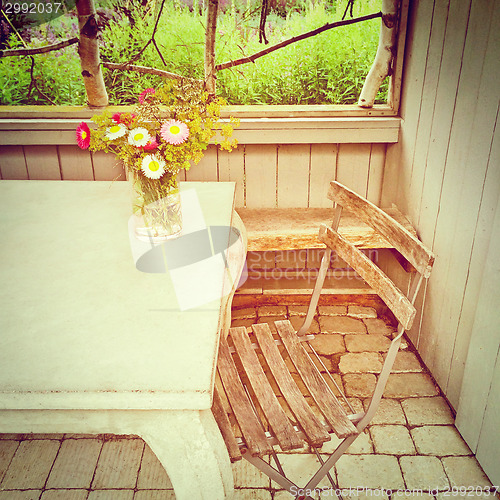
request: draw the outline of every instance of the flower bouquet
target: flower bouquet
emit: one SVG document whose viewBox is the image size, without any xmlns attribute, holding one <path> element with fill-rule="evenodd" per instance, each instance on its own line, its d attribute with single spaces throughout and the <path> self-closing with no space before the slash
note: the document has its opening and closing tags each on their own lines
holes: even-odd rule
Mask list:
<svg viewBox="0 0 500 500">
<path fill-rule="evenodd" d="M 133 205 L 134 214 L 143 216 L 144 225 L 136 229 L 137 238 L 160 241 L 180 234 L 182 227 L 178 181 L 178 175 L 181 170 L 187 170 L 201 160 L 210 141 L 215 137 L 215 143 L 222 149 L 230 151 L 238 144 L 232 136 L 234 126 L 238 126 L 238 120 L 231 118 L 217 129 L 221 106 L 225 104 L 221 98 L 210 98 L 200 84 L 169 81 L 157 89 L 148 88 L 139 95 L 139 103 L 134 112 L 113 114 L 108 111 L 91 119 L 98 127 L 92 131 L 84 121 L 77 128 L 76 135 L 79 148 L 114 153 L 125 165 L 134 188 L 135 198 Z"/>
</svg>

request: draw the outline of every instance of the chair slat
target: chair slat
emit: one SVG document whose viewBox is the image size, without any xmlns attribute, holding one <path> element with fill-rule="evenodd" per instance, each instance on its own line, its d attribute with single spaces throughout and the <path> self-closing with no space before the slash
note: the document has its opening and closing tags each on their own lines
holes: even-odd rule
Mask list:
<svg viewBox="0 0 500 500">
<path fill-rule="evenodd" d="M 320 373 L 310 359 L 300 342 L 291 324 L 288 320 L 275 322 L 278 333 L 285 347 L 307 388 L 319 408 L 332 428 L 339 438 L 343 438 L 357 434 L 356 428 L 349 419 L 344 409 L 333 394 Z"/>
<path fill-rule="evenodd" d="M 232 409 L 247 445 L 249 453 L 254 456 L 261 456 L 272 452 L 272 448 L 268 441 L 261 423 L 255 414 L 244 388 L 233 360 L 226 339 L 221 339 L 219 350 L 218 367 L 219 374 Z"/>
<path fill-rule="evenodd" d="M 236 327 L 229 330 L 235 348 L 261 409 L 265 416 L 273 433 L 277 439 L 282 450 L 285 451 L 303 447 L 304 443 L 299 437 L 284 410 L 279 402 L 259 361 L 245 328 L 243 327 Z"/>
<path fill-rule="evenodd" d="M 303 396 L 295 381 L 291 375 L 281 355 L 267 323 L 253 324 L 252 328 L 260 348 L 284 398 L 287 402 L 299 425 L 306 436 L 309 443 L 315 447 L 319 447 L 325 442 L 331 439 L 330 435 L 325 427 L 317 418 Z"/>
<path fill-rule="evenodd" d="M 337 252 L 338 256 L 350 265 L 374 290 L 381 298 L 391 310 L 399 322 L 407 329 L 411 328 L 416 312 L 415 308 L 408 299 L 380 269 L 358 249 L 351 244 L 334 230 L 322 224 L 320 228 L 319 239 Z"/>
<path fill-rule="evenodd" d="M 331 181 L 328 193 L 328 198 L 343 206 L 346 209 L 356 214 L 359 218 L 372 227 L 390 242 L 415 268 L 420 273 L 427 279 L 430 275 L 435 256 L 412 234 L 400 224 L 382 210 L 370 202 L 336 181 Z"/>
<path fill-rule="evenodd" d="M 222 403 L 221 397 L 218 391 L 217 387 L 215 387 L 213 400 L 212 411 L 213 414 L 225 443 L 232 462 L 239 460 L 242 458 L 238 444 L 234 436 L 231 424 Z"/>
</svg>

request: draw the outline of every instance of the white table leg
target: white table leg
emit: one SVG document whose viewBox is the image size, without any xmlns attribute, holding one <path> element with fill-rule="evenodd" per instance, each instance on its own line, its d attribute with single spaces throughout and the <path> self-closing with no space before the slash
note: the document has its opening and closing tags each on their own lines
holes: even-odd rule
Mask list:
<svg viewBox="0 0 500 500">
<path fill-rule="evenodd" d="M 233 478 L 228 454 L 218 428 L 209 409 L 202 411 L 170 411 L 146 424 L 141 425 L 140 435 L 148 444 L 166 469 L 175 491 L 177 500 L 207 499 L 212 500 L 231 498 L 233 489 Z"/>
<path fill-rule="evenodd" d="M 145 440 L 165 468 L 174 488 L 177 500 L 203 499 L 208 500 L 222 500 L 233 496 L 233 477 L 228 454 L 216 423 L 210 410 L 78 410 L 0 410 L 0 432 L 9 433 L 81 433 L 98 434 L 103 433 L 139 435 Z"/>
</svg>

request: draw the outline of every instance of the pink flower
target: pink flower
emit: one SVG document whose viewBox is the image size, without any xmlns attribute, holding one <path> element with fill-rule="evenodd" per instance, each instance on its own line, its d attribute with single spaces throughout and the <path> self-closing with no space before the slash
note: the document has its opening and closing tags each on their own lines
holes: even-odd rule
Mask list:
<svg viewBox="0 0 500 500">
<path fill-rule="evenodd" d="M 186 124 L 177 120 L 169 120 L 163 124 L 160 130 L 161 136 L 164 140 L 170 144 L 174 145 L 178 145 L 184 143 L 189 136 L 189 130 Z"/>
<path fill-rule="evenodd" d="M 154 95 L 155 93 L 155 89 L 151 88 L 147 88 L 141 92 L 138 99 L 140 104 L 143 104 L 146 99 L 148 95 Z"/>
<path fill-rule="evenodd" d="M 157 148 L 158 146 L 158 144 L 156 138 L 152 138 L 146 145 L 141 147 L 141 149 L 146 150 L 152 150 Z"/>
<path fill-rule="evenodd" d="M 81 122 L 77 128 L 76 131 L 76 137 L 78 145 L 81 149 L 86 149 L 89 147 L 90 143 L 90 130 L 88 126 L 85 122 Z"/>
<path fill-rule="evenodd" d="M 133 112 L 132 114 L 124 113 L 115 113 L 112 117 L 113 121 L 118 124 L 122 123 L 123 124 L 129 126 L 130 126 L 132 122 L 135 118 L 136 116 Z"/>
</svg>

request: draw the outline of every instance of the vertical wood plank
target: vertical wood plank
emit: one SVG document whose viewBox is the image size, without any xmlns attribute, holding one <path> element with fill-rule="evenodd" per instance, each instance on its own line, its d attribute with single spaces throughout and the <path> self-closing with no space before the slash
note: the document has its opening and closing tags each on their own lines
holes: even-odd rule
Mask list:
<svg viewBox="0 0 500 500">
<path fill-rule="evenodd" d="M 22 180 L 26 180 L 29 178 L 23 148 L 23 146 L 11 145 L 6 145 L 4 146 L 0 146 L 0 170 L 2 175 L 2 179 Z"/>
<path fill-rule="evenodd" d="M 211 144 L 208 147 L 202 160 L 196 165 L 192 165 L 190 169 L 186 173 L 186 181 L 218 181 L 218 155 L 217 146 Z"/>
<path fill-rule="evenodd" d="M 310 144 L 290 144 L 288 145 L 280 145 L 278 149 L 277 199 L 278 207 L 283 208 L 308 207 L 309 187 Z"/>
<path fill-rule="evenodd" d="M 368 177 L 369 171 L 371 144 L 340 144 L 337 161 L 337 181 L 345 185 L 363 197 L 367 196 Z"/>
<path fill-rule="evenodd" d="M 231 152 L 223 151 L 219 151 L 218 155 L 219 161 L 219 181 L 225 182 L 229 181 L 236 182 L 235 195 L 235 207 L 243 207 L 245 202 L 245 173 L 244 169 L 245 151 L 244 145 L 241 145 Z"/>
<path fill-rule="evenodd" d="M 386 153 L 386 144 L 372 144 L 369 162 L 369 168 L 367 192 L 367 199 L 376 205 L 380 207 L 382 191 L 382 185 L 384 177 L 384 172 Z"/>
<path fill-rule="evenodd" d="M 59 156 L 62 178 L 64 180 L 94 180 L 94 177 L 91 158 L 89 150 L 83 150 L 76 146 L 62 145 L 59 148 Z"/>
<path fill-rule="evenodd" d="M 408 200 L 408 214 L 416 226 L 419 220 L 424 180 L 427 166 L 426 161 L 431 139 L 431 128 L 436 105 L 437 89 L 440 73 L 449 1 L 444 1 L 435 1 L 434 6 L 431 29 L 426 61 L 425 73 L 421 97 L 408 97 L 420 102 L 418 117 L 418 124 L 415 137 L 415 143 L 408 152 L 408 157 L 413 158 L 410 172 L 408 190 L 412 194 Z M 405 121 L 404 127 L 412 121 L 409 116 Z"/>
<path fill-rule="evenodd" d="M 272 208 L 276 207 L 276 191 L 277 187 L 276 183 L 277 167 L 277 145 L 265 145 L 247 145 L 245 149 L 245 165 L 246 187 L 246 206 L 249 208 Z"/>
<path fill-rule="evenodd" d="M 500 70 L 499 50 L 500 40 L 498 25 L 494 23 L 493 8 L 495 4 L 486 0 L 477 0 L 472 3 L 457 100 L 451 136 L 441 200 L 442 206 L 436 229 L 435 249 L 439 252 L 449 251 L 443 271 L 445 277 L 442 282 L 447 293 L 441 295 L 439 329 L 448 333 L 439 335 L 438 347 L 448 354 L 448 365 L 441 359 L 440 364 L 447 372 L 448 378 L 445 390 L 452 404 L 458 404 L 463 371 L 469 342 L 469 332 L 462 332 L 464 338 L 458 339 L 458 326 L 462 313 L 465 292 L 470 278 L 470 265 L 473 248 L 481 244 L 481 235 L 476 230 L 486 176 L 489 168 L 494 169 L 496 163 L 490 154 L 498 111 L 491 104 L 500 100 L 500 90 L 496 76 Z M 500 8 L 496 8 L 496 22 L 500 24 Z M 470 126 L 462 126 L 469 120 Z M 460 212 L 465 205 L 467 210 Z"/>
<path fill-rule="evenodd" d="M 322 208 L 327 208 L 332 206 L 332 202 L 327 198 L 327 194 L 330 182 L 336 179 L 336 169 L 338 144 L 311 144 L 310 174 L 309 191 L 309 207 Z"/>
<path fill-rule="evenodd" d="M 478 444 L 490 448 L 484 441 L 490 440 L 497 446 L 496 451 L 500 445 L 500 436 L 497 430 L 481 428 L 484 424 L 485 416 L 492 408 L 488 408 L 489 402 L 500 401 L 500 387 L 493 388 L 491 383 L 495 373 L 495 366 L 498 362 L 500 339 L 500 330 L 498 326 L 498 305 L 500 301 L 500 289 L 498 285 L 500 278 L 500 266 L 498 257 L 500 250 L 500 201 L 497 206 L 491 230 L 491 238 L 481 282 L 481 288 L 473 328 L 470 347 L 465 370 L 466 376 L 461 393 L 457 417 L 457 426 L 473 451 L 479 451 Z M 498 453 L 495 461 L 498 466 Z"/>
<path fill-rule="evenodd" d="M 31 145 L 24 147 L 26 161 L 29 177 L 32 180 L 61 180 L 60 168 L 57 150 L 57 146 L 53 145 L 44 146 L 42 145 Z"/>
<path fill-rule="evenodd" d="M 432 140 L 429 144 L 421 210 L 418 226 L 422 240 L 432 247 L 437 255 L 448 255 L 446 259 L 437 259 L 428 288 L 422 323 L 422 330 L 426 336 L 421 336 L 418 347 L 424 361 L 432 372 L 440 386 L 446 391 L 456 328 L 453 328 L 454 318 L 449 317 L 445 333 L 439 330 L 442 324 L 441 316 L 444 297 L 457 292 L 443 288 L 448 268 L 447 262 L 453 253 L 451 242 L 455 235 L 455 228 L 451 222 L 457 215 L 457 205 L 452 202 L 460 200 L 463 178 L 463 169 L 467 164 L 458 150 L 458 156 L 454 156 L 454 150 L 459 147 L 460 142 L 470 140 L 470 127 L 464 126 L 463 116 L 459 122 L 461 106 L 459 87 L 461 79 L 465 87 L 465 92 L 474 92 L 470 79 L 466 74 L 467 68 L 461 64 L 467 54 L 464 54 L 470 2 L 451 1 L 440 73 L 447 76 L 439 79 L 435 108 L 431 130 Z M 466 273 L 462 279 L 466 279 L 467 270 L 454 269 L 453 273 Z M 475 113 L 464 104 L 463 113 Z M 455 300 L 462 300 L 462 297 L 454 296 Z M 432 307 L 432 313 L 427 309 Z M 477 87 L 477 81 L 473 84 Z"/>
<path fill-rule="evenodd" d="M 116 158 L 113 154 L 105 153 L 101 151 L 93 152 L 91 156 L 94 174 L 94 180 L 99 181 L 110 181 L 117 180 L 122 181 L 126 180 L 125 168 L 122 162 Z"/>
</svg>

